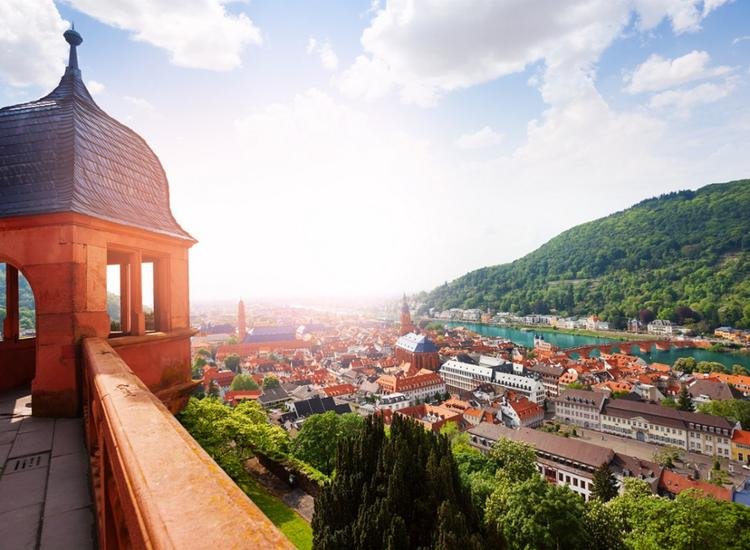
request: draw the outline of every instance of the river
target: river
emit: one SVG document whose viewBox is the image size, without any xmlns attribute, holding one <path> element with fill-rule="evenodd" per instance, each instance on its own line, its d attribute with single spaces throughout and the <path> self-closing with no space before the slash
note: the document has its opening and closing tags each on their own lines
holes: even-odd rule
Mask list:
<svg viewBox="0 0 750 550">
<path fill-rule="evenodd" d="M 603 344 L 619 341 L 609 338 L 570 334 L 551 331 L 523 331 L 517 328 L 462 322 L 449 322 L 445 324 L 450 327 L 462 326 L 484 336 L 504 338 L 524 347 L 532 348 L 535 334 L 543 336 L 545 340 L 562 349 L 592 344 Z M 639 351 L 633 354 L 641 357 L 649 363 L 656 362 L 672 365 L 679 357 L 693 357 L 698 361 L 709 361 L 718 362 L 729 367 L 735 364 L 740 364 L 750 371 L 750 356 L 732 353 L 722 353 L 699 349 L 673 349 L 669 351 L 661 351 L 653 348 L 650 353 L 644 354 Z"/>
</svg>

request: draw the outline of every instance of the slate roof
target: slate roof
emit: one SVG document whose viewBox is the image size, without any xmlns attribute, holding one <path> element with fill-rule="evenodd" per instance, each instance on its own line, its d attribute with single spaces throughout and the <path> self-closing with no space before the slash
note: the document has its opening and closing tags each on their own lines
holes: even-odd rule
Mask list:
<svg viewBox="0 0 750 550">
<path fill-rule="evenodd" d="M 436 345 L 424 335 L 418 335 L 414 333 L 409 333 L 398 338 L 396 346 L 412 353 L 426 353 L 437 352 L 438 350 Z"/>
<path fill-rule="evenodd" d="M 263 394 L 259 397 L 259 401 L 264 405 L 274 404 L 283 401 L 291 399 L 290 395 L 288 393 L 284 388 L 280 387 L 272 387 L 263 389 Z"/>
<path fill-rule="evenodd" d="M 301 401 L 294 401 L 293 406 L 298 417 L 303 418 L 315 414 L 319 414 L 332 411 L 338 414 L 342 414 L 351 412 L 351 407 L 347 404 L 337 404 L 332 397 L 327 397 L 323 398 L 315 397 L 310 399 Z"/>
<path fill-rule="evenodd" d="M 259 343 L 285 341 L 293 341 L 296 337 L 296 329 L 291 326 L 263 326 L 259 327 L 253 327 L 244 338 L 242 343 Z"/>
<path fill-rule="evenodd" d="M 71 212 L 189 240 L 195 240 L 175 221 L 170 208 L 168 182 L 160 160 L 140 136 L 105 113 L 94 101 L 83 83 L 75 52 L 81 36 L 72 31 L 78 42 L 71 42 L 68 30 L 65 35 L 71 46 L 70 63 L 58 86 L 46 96 L 37 100 L 0 109 L 0 218 L 54 213 Z"/>
</svg>

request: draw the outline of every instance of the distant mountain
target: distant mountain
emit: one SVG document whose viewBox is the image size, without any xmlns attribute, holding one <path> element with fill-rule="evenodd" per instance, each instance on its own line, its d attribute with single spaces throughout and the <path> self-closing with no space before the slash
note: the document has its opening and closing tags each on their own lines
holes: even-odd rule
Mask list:
<svg viewBox="0 0 750 550">
<path fill-rule="evenodd" d="M 426 307 L 488 308 L 519 313 L 596 314 L 620 327 L 645 308 L 660 318 L 694 324 L 702 331 L 721 325 L 750 328 L 750 179 L 706 186 L 696 191 L 680 191 L 645 200 L 628 209 L 565 231 L 533 252 L 511 263 L 478 269 L 435 289 L 425 297 Z"/>
</svg>

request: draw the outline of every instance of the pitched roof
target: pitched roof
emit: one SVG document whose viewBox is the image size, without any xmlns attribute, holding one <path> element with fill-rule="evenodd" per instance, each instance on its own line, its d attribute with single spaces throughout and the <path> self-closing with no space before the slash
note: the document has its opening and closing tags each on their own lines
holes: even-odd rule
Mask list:
<svg viewBox="0 0 750 550">
<path fill-rule="evenodd" d="M 436 345 L 424 335 L 418 335 L 414 333 L 409 333 L 398 338 L 396 345 L 398 347 L 413 353 L 426 353 L 437 352 L 438 350 Z"/>
<path fill-rule="evenodd" d="M 37 100 L 0 109 L 0 218 L 55 213 L 78 213 L 107 221 L 143 229 L 187 240 L 195 240 L 175 221 L 170 208 L 168 181 L 159 159 L 140 136 L 105 113 L 94 101 L 83 83 L 75 51 L 81 35 L 68 30 L 65 35 L 71 46 L 71 60 L 58 86 L 46 96 Z"/>
<path fill-rule="evenodd" d="M 264 388 L 262 394 L 259 399 L 260 402 L 264 404 L 274 403 L 286 400 L 291 398 L 288 393 L 282 386 L 276 387 Z"/>
<path fill-rule="evenodd" d="M 258 326 L 250 329 L 241 343 L 261 343 L 268 342 L 291 341 L 295 340 L 296 336 L 296 329 L 292 326 Z"/>
<path fill-rule="evenodd" d="M 558 397 L 554 400 L 557 402 L 563 402 L 578 403 L 596 407 L 600 411 L 607 396 L 605 393 L 592 391 L 573 389 L 566 389 L 560 393 Z"/>
<path fill-rule="evenodd" d="M 347 404 L 338 404 L 330 397 L 320 398 L 319 396 L 302 401 L 295 401 L 293 404 L 298 417 L 306 417 L 314 414 L 318 414 L 330 411 L 340 414 L 351 412 L 351 407 Z"/>
<path fill-rule="evenodd" d="M 705 396 L 711 400 L 728 400 L 742 397 L 740 393 L 732 390 L 731 386 L 725 382 L 713 379 L 699 379 L 692 383 L 688 388 L 689 394 L 693 397 Z"/>
<path fill-rule="evenodd" d="M 672 494 L 676 495 L 687 489 L 696 489 L 706 495 L 711 496 L 719 500 L 725 500 L 732 501 L 731 493 L 728 489 L 706 482 L 698 480 L 693 480 L 670 470 L 664 469 L 659 482 L 659 488 L 667 491 Z"/>
<path fill-rule="evenodd" d="M 637 416 L 659 423 L 685 429 L 688 423 L 699 424 L 732 431 L 733 424 L 725 418 L 697 412 L 682 411 L 656 404 L 642 402 L 625 399 L 617 399 L 615 400 L 608 400 L 602 413 L 607 415 L 624 417 L 629 418 Z"/>
<path fill-rule="evenodd" d="M 736 429 L 732 436 L 732 441 L 736 444 L 738 444 L 746 446 L 750 446 L 750 431 Z"/>
<path fill-rule="evenodd" d="M 603 463 L 609 464 L 614 457 L 614 451 L 610 449 L 571 438 L 567 438 L 546 432 L 527 428 L 511 429 L 501 425 L 482 423 L 467 431 L 471 434 L 496 441 L 503 437 L 515 441 L 525 442 L 535 448 L 538 454 L 546 454 L 569 459 L 592 468 L 597 468 Z"/>
</svg>

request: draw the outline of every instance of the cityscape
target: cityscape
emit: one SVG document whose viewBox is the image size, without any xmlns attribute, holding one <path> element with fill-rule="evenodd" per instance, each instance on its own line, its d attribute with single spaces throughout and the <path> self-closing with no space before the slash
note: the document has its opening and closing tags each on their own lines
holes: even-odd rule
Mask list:
<svg viewBox="0 0 750 550">
<path fill-rule="evenodd" d="M 739 0 L 599 1 L 369 0 L 319 3 L 215 0 L 90 2 L 83 0 L 0 0 L 0 179 L 0 544 L 10 549 L 248 548 L 350 549 L 750 549 L 750 187 L 746 151 L 750 143 L 750 6 Z"/>
</svg>

